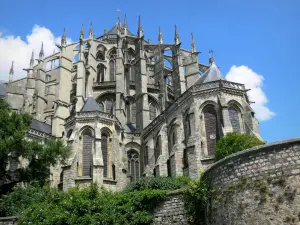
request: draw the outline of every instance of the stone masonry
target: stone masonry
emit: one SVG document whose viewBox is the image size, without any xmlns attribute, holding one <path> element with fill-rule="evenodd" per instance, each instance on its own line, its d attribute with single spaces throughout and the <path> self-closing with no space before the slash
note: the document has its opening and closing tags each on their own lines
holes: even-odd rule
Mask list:
<svg viewBox="0 0 300 225">
<path fill-rule="evenodd" d="M 243 225 L 251 225 L 268 224 L 272 225 L 291 224 L 300 224 L 300 194 L 299 190 L 300 184 L 300 138 L 298 138 L 274 143 L 254 148 L 237 153 L 221 160 L 216 163 L 206 171 L 205 176 L 211 182 L 212 188 L 217 191 L 211 202 L 212 206 L 210 210 L 210 225 L 230 224 Z"/>
<path fill-rule="evenodd" d="M 188 224 L 188 216 L 185 210 L 184 205 L 182 193 L 179 191 L 175 191 L 170 193 L 169 192 L 167 200 L 161 203 L 154 211 L 154 221 L 153 221 L 155 225 L 184 225 Z"/>
</svg>

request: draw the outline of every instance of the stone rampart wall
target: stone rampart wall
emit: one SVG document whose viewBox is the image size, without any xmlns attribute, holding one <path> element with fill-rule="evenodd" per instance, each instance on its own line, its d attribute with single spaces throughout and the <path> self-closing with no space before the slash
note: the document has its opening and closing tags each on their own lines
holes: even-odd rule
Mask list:
<svg viewBox="0 0 300 225">
<path fill-rule="evenodd" d="M 154 214 L 154 225 L 184 225 L 188 224 L 188 216 L 185 210 L 184 206 L 183 197 L 183 193 L 179 191 L 175 191 L 177 192 L 171 192 L 168 197 L 166 201 L 163 202 L 155 209 Z"/>
<path fill-rule="evenodd" d="M 0 225 L 17 225 L 17 223 L 18 217 L 11 216 L 13 217 L 0 217 Z"/>
<path fill-rule="evenodd" d="M 215 192 L 210 205 L 209 215 L 211 225 L 229 224 L 243 225 L 268 224 L 272 225 L 287 224 L 299 224 L 300 218 L 300 138 L 273 143 L 240 152 L 225 158 L 219 161 L 213 165 L 206 171 L 205 176 L 210 182 Z"/>
</svg>

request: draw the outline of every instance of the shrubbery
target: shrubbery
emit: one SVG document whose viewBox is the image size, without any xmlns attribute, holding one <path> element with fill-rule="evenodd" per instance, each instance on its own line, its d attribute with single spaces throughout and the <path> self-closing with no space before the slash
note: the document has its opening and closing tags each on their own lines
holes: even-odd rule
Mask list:
<svg viewBox="0 0 300 225">
<path fill-rule="evenodd" d="M 191 182 L 190 183 L 187 189 L 185 190 L 184 195 L 184 199 L 185 207 L 187 211 L 190 216 L 190 224 L 194 225 L 205 224 L 206 213 L 209 205 L 209 200 L 211 196 L 211 189 L 209 183 L 204 177 L 203 173 L 200 173 L 200 178 Z"/>
<path fill-rule="evenodd" d="M 174 190 L 179 189 L 186 185 L 190 182 L 190 178 L 188 177 L 180 176 L 175 179 L 168 177 L 145 177 L 134 183 L 127 186 L 127 188 L 123 191 L 127 192 L 138 191 L 149 189 L 156 190 Z"/>
<path fill-rule="evenodd" d="M 151 213 L 157 204 L 166 198 L 167 190 L 146 190 L 135 192 L 123 192 L 115 193 L 104 190 L 99 191 L 98 185 L 93 184 L 88 188 L 80 190 L 76 188 L 71 189 L 67 192 L 57 191 L 52 189 L 50 190 L 44 189 L 39 191 L 45 193 L 44 197 L 34 197 L 28 193 L 33 187 L 25 188 L 23 190 L 24 194 L 28 194 L 29 204 L 24 208 L 26 208 L 20 215 L 19 224 L 35 224 L 46 225 L 75 224 L 85 225 L 98 224 L 108 225 L 129 224 L 151 224 L 153 219 Z M 11 195 L 9 198 L 14 199 Z M 35 202 L 31 200 L 35 198 Z"/>
<path fill-rule="evenodd" d="M 227 156 L 246 149 L 254 147 L 259 145 L 263 145 L 265 143 L 261 141 L 261 140 L 254 136 L 251 136 L 247 134 L 240 134 L 233 132 L 227 134 L 220 139 L 217 143 L 215 149 L 216 154 L 215 156 L 216 160 L 219 160 Z"/>
</svg>

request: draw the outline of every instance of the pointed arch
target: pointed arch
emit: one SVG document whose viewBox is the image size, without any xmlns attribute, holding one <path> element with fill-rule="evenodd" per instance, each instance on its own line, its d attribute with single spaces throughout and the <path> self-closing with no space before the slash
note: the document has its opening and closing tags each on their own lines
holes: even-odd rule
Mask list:
<svg viewBox="0 0 300 225">
<path fill-rule="evenodd" d="M 158 103 L 156 99 L 150 95 L 148 95 L 149 109 L 149 118 L 150 120 L 154 120 L 157 116 L 159 113 L 159 107 Z"/>
<path fill-rule="evenodd" d="M 110 135 L 111 137 L 111 131 L 107 128 L 102 128 L 101 131 L 101 146 L 103 161 L 103 176 L 105 177 L 109 177 L 109 168 L 111 168 L 110 164 L 111 164 L 110 154 L 111 150 L 111 140 Z"/>
<path fill-rule="evenodd" d="M 128 166 L 128 171 L 130 175 L 131 181 L 132 182 L 134 182 L 138 180 L 140 176 L 140 165 L 139 154 L 136 150 L 132 149 L 131 149 L 127 152 Z"/>
<path fill-rule="evenodd" d="M 217 140 L 219 139 L 218 122 L 217 112 L 214 106 L 210 104 L 208 104 L 203 108 L 204 122 L 205 131 L 206 139 L 207 152 L 208 156 L 213 156 L 215 153 L 215 145 Z"/>
<path fill-rule="evenodd" d="M 87 128 L 82 131 L 82 140 L 83 144 L 82 157 L 82 176 L 86 176 L 91 177 L 92 175 L 92 165 L 93 159 L 92 152 L 93 144 L 94 140 L 92 131 L 89 129 Z"/>
<path fill-rule="evenodd" d="M 154 148 L 155 158 L 155 163 L 157 163 L 158 158 L 162 153 L 162 146 L 161 139 L 161 135 L 159 135 L 156 137 L 155 150 Z"/>
<path fill-rule="evenodd" d="M 104 64 L 100 63 L 99 65 L 98 63 L 97 70 L 97 82 L 104 82 L 105 80 L 105 78 L 106 68 Z"/>
<path fill-rule="evenodd" d="M 111 81 L 115 81 L 116 67 L 116 61 L 112 59 L 109 61 L 109 72 L 110 70 L 109 74 L 110 74 L 109 80 Z"/>
</svg>

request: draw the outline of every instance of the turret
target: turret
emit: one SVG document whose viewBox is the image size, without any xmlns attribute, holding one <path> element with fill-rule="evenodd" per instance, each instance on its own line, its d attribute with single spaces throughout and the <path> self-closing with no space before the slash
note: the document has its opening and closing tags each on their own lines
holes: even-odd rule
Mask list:
<svg viewBox="0 0 300 225">
<path fill-rule="evenodd" d="M 159 26 L 159 33 L 158 38 L 159 44 L 163 44 L 163 39 L 161 29 Z"/>
<path fill-rule="evenodd" d="M 64 32 L 61 38 L 61 47 L 64 48 L 66 47 L 66 30 L 64 27 Z"/>
<path fill-rule="evenodd" d="M 124 34 L 125 36 L 128 35 L 128 28 L 126 15 L 125 13 L 124 20 Z"/>
<path fill-rule="evenodd" d="M 143 38 L 144 36 L 141 22 L 140 15 L 138 18 L 138 36 L 139 38 Z"/>
<path fill-rule="evenodd" d="M 174 40 L 176 45 L 180 44 L 180 40 L 177 28 L 176 24 L 175 26 L 175 36 Z"/>
<path fill-rule="evenodd" d="M 92 21 L 90 24 L 89 34 L 89 38 L 93 40 L 94 38 L 94 33 L 92 25 Z"/>
<path fill-rule="evenodd" d="M 194 37 L 192 32 L 191 35 L 192 41 L 191 45 L 192 49 L 191 48 L 192 53 L 195 53 L 196 51 L 196 47 Z"/>
<path fill-rule="evenodd" d="M 80 40 L 83 40 L 84 38 L 84 25 L 82 22 L 82 25 L 80 33 Z"/>
<path fill-rule="evenodd" d="M 14 73 L 13 65 L 14 67 L 14 61 L 12 61 L 12 63 L 9 74 L 9 82 L 12 82 Z"/>
<path fill-rule="evenodd" d="M 186 67 L 186 74 L 187 88 L 191 87 L 199 78 L 200 76 L 199 66 L 198 59 L 198 54 L 201 53 L 196 51 L 196 46 L 194 38 L 193 33 L 191 33 L 191 52 L 189 56 L 185 58 L 187 66 Z"/>
<path fill-rule="evenodd" d="M 43 60 L 44 58 L 44 52 L 43 47 L 43 43 L 42 41 L 41 49 L 39 55 L 39 61 Z"/>
</svg>

